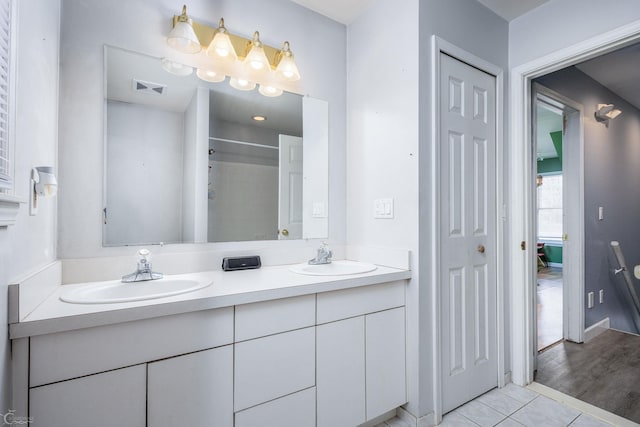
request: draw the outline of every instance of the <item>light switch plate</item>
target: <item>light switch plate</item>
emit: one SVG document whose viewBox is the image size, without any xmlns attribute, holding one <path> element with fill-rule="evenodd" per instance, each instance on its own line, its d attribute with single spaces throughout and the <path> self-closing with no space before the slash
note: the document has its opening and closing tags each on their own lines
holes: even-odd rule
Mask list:
<svg viewBox="0 0 640 427">
<path fill-rule="evenodd" d="M 394 216 L 394 203 L 392 198 L 385 198 L 383 199 L 376 199 L 374 202 L 374 218 L 379 219 L 392 219 Z"/>
<path fill-rule="evenodd" d="M 312 217 L 315 218 L 325 218 L 327 217 L 326 206 L 324 202 L 313 202 L 312 209 Z"/>
</svg>

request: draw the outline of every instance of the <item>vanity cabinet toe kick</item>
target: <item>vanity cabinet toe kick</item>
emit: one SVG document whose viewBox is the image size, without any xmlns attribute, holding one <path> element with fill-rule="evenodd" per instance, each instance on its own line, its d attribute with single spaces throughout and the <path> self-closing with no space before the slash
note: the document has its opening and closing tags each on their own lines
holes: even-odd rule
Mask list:
<svg viewBox="0 0 640 427">
<path fill-rule="evenodd" d="M 28 417 L 33 426 L 179 426 L 251 427 L 276 425 L 280 427 L 355 426 L 385 414 L 406 403 L 405 330 L 405 280 L 386 283 L 122 323 L 16 339 L 12 342 L 14 402 L 15 416 Z"/>
</svg>

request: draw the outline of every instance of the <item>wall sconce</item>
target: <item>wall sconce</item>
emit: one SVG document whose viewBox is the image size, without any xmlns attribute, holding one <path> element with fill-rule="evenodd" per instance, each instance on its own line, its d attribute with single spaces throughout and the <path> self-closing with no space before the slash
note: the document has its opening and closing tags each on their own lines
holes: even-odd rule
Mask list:
<svg viewBox="0 0 640 427">
<path fill-rule="evenodd" d="M 600 122 L 604 122 L 607 127 L 608 127 L 610 119 L 614 119 L 623 112 L 619 109 L 615 108 L 614 104 L 598 104 L 596 110 L 594 114 L 596 121 Z"/>
<path fill-rule="evenodd" d="M 57 191 L 57 181 L 52 167 L 44 166 L 33 168 L 31 172 L 31 183 L 30 187 L 31 191 L 29 212 L 31 216 L 37 215 L 38 205 L 38 199 L 42 197 L 51 197 L 56 195 Z"/>
<path fill-rule="evenodd" d="M 182 14 L 173 17 L 173 27 L 167 39 L 169 45 L 180 52 L 196 54 L 206 46 L 206 55 L 215 62 L 213 67 L 198 68 L 196 73 L 201 79 L 212 82 L 222 82 L 227 75 L 231 76 L 230 85 L 238 90 L 252 90 L 256 87 L 256 83 L 260 83 L 260 94 L 272 97 L 281 95 L 283 91 L 278 83 L 294 82 L 300 80 L 300 74 L 291 51 L 289 41 L 284 41 L 281 50 L 261 43 L 258 31 L 249 39 L 231 34 L 225 26 L 224 19 L 220 19 L 218 27 L 214 28 L 193 21 L 186 13 L 186 6 L 183 6 Z M 167 71 L 177 74 L 174 66 L 162 64 Z M 177 70 L 185 73 L 179 75 L 189 75 L 183 70 Z"/>
</svg>

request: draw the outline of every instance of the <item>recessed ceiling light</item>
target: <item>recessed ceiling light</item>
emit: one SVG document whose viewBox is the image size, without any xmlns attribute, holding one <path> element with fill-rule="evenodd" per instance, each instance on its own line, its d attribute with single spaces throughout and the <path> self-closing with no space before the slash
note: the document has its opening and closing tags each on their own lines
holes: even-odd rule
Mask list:
<svg viewBox="0 0 640 427">
<path fill-rule="evenodd" d="M 266 121 L 267 118 L 264 116 L 259 115 L 255 115 L 251 118 L 255 121 Z"/>
</svg>

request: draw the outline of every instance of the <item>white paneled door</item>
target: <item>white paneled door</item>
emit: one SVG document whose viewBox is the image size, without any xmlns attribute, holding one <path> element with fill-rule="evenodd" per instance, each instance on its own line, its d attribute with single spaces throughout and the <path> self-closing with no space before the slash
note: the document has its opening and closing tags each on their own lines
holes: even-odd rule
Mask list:
<svg viewBox="0 0 640 427">
<path fill-rule="evenodd" d="M 442 52 L 440 59 L 440 191 L 441 198 L 440 225 L 440 273 L 442 326 L 442 406 L 445 413 L 497 386 L 496 261 L 496 78 Z"/>
<path fill-rule="evenodd" d="M 303 159 L 303 145 L 302 138 L 288 135 L 279 135 L 279 190 L 278 237 L 280 240 L 297 239 L 302 239 L 302 233 Z"/>
</svg>

